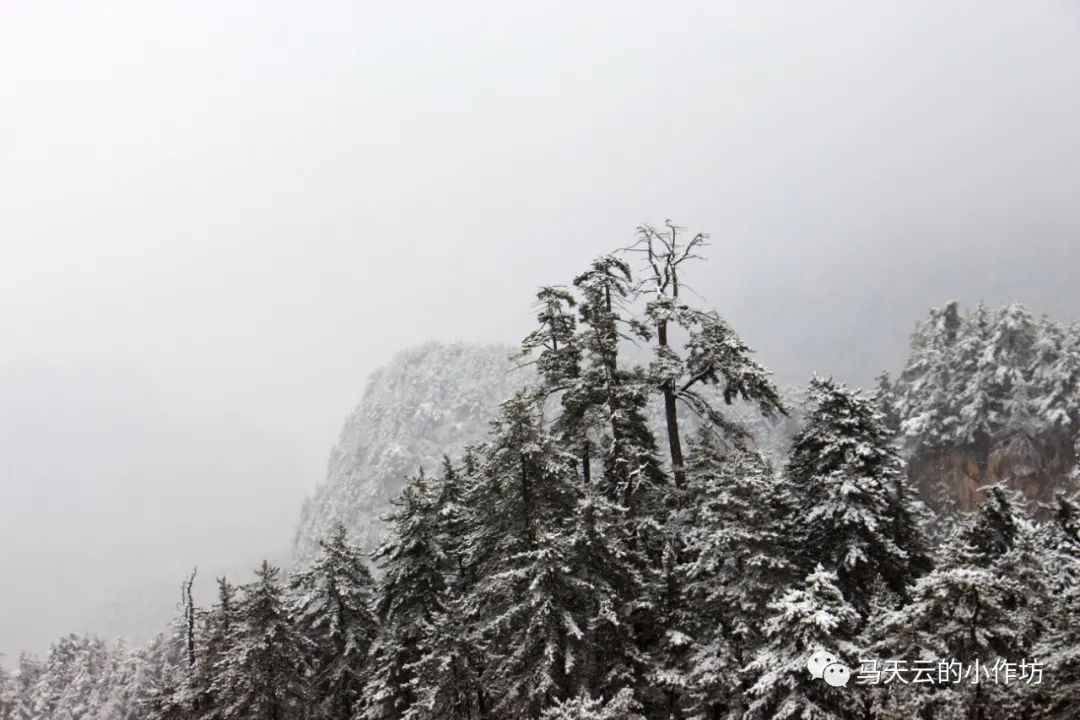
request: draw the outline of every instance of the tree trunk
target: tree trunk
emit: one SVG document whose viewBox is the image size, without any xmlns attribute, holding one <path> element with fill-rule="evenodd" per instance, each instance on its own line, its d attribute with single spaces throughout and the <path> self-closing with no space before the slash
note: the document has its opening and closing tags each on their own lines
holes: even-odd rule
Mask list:
<svg viewBox="0 0 1080 720">
<path fill-rule="evenodd" d="M 672 380 L 667 380 L 661 388 L 664 400 L 666 425 L 669 448 L 674 481 L 677 488 L 681 488 L 685 485 L 686 475 L 679 431 L 675 392 Z M 667 328 L 667 321 L 663 320 L 657 323 L 658 345 L 665 349 L 668 345 Z"/>
</svg>

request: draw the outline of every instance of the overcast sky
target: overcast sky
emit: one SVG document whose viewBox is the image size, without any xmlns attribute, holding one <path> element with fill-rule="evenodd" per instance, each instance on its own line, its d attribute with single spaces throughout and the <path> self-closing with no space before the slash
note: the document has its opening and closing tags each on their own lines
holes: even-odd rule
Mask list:
<svg viewBox="0 0 1080 720">
<path fill-rule="evenodd" d="M 802 382 L 815 370 L 864 384 L 882 367 L 898 368 L 911 325 L 934 303 L 1015 300 L 1066 319 L 1080 319 L 1080 2 L 1053 2 L 534 3 L 2 2 L 0 6 L 0 621 L 0 651 L 9 655 L 70 629 L 95 626 L 98 608 L 129 586 L 170 584 L 191 565 L 228 567 L 285 548 L 301 499 L 324 474 L 326 455 L 369 372 L 402 347 L 429 339 L 516 342 L 528 331 L 534 286 L 568 280 L 595 254 L 630 243 L 636 224 L 670 218 L 712 235 L 711 260 L 696 271 L 693 283 L 737 328 L 783 381 Z"/>
</svg>

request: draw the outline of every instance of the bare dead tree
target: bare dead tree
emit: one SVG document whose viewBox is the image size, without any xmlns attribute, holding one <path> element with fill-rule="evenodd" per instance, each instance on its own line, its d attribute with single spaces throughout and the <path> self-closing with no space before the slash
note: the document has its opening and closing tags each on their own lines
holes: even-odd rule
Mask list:
<svg viewBox="0 0 1080 720">
<path fill-rule="evenodd" d="M 196 614 L 193 599 L 192 587 L 197 574 L 197 566 L 188 578 L 182 583 L 182 604 L 184 617 L 185 637 L 189 667 L 194 667 L 196 660 L 195 637 Z"/>
<path fill-rule="evenodd" d="M 659 390 L 663 398 L 668 445 L 675 485 L 680 488 L 685 484 L 686 474 L 677 412 L 678 380 L 680 373 L 673 369 L 673 360 L 682 366 L 669 342 L 669 324 L 678 321 L 680 312 L 686 312 L 679 304 L 679 294 L 683 284 L 680 275 L 680 268 L 687 261 L 701 258 L 694 252 L 706 245 L 707 235 L 700 232 L 683 243 L 678 234 L 685 229 L 666 219 L 664 232 L 646 223 L 638 228 L 639 241 L 627 250 L 645 254 L 651 277 L 639 286 L 639 291 L 653 296 L 648 303 L 648 313 L 656 329 Z"/>
</svg>

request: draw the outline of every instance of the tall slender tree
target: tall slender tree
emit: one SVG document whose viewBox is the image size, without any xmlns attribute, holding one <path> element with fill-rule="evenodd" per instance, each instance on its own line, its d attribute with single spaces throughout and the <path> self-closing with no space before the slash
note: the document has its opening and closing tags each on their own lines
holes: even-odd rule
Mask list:
<svg viewBox="0 0 1080 720">
<path fill-rule="evenodd" d="M 866 618 L 872 610 L 872 600 L 880 581 L 902 598 L 919 574 L 930 566 L 923 535 L 911 524 L 915 517 L 913 496 L 903 491 L 900 458 L 873 402 L 827 379 L 814 378 L 810 387 L 810 399 L 814 407 L 805 429 L 794 440 L 787 471 L 808 510 L 803 527 L 807 551 L 807 563 L 819 562 L 837 574 L 839 585 L 848 601 Z"/>
<path fill-rule="evenodd" d="M 583 363 L 578 381 L 565 398 L 562 422 L 571 427 L 581 427 L 587 434 L 589 421 L 605 421 L 608 427 L 608 435 L 604 441 L 604 480 L 609 493 L 621 501 L 629 517 L 642 516 L 637 504 L 651 505 L 655 488 L 663 484 L 664 476 L 656 455 L 656 444 L 645 417 L 648 394 L 644 373 L 639 369 L 625 367 L 620 361 L 620 344 L 623 340 L 648 334 L 645 326 L 626 312 L 633 281 L 629 265 L 617 255 L 605 255 L 594 260 L 590 268 L 573 279 L 580 294 L 579 309 Z"/>
<path fill-rule="evenodd" d="M 476 575 L 466 556 L 470 517 L 468 503 L 469 483 L 475 481 L 476 463 L 471 448 L 459 466 L 445 458 L 440 476 L 436 479 L 432 493 L 433 505 L 430 516 L 442 563 L 443 580 L 442 591 L 420 643 L 423 653 L 415 666 L 417 700 L 406 713 L 406 718 L 453 720 L 487 717 L 487 695 L 479 680 L 484 665 L 483 658 L 462 621 L 469 616 L 469 601 L 477 582 Z"/>
<path fill-rule="evenodd" d="M 195 682 L 196 703 L 200 710 L 200 720 L 223 720 L 224 708 L 215 691 L 215 680 L 217 673 L 223 666 L 231 650 L 234 626 L 236 622 L 236 590 L 225 577 L 217 578 L 218 596 L 215 603 L 207 612 L 203 613 L 198 656 L 195 671 Z"/>
<path fill-rule="evenodd" d="M 651 336 L 655 336 L 654 357 L 649 374 L 663 401 L 666 432 L 674 482 L 678 486 L 685 484 L 686 474 L 678 411 L 679 402 L 708 422 L 736 437 L 743 435 L 738 426 L 728 421 L 700 389 L 709 385 L 717 387 L 727 404 L 738 398 L 754 403 L 766 417 L 786 413 L 779 395 L 767 371 L 752 358 L 752 351 L 715 312 L 696 308 L 684 302 L 684 267 L 688 262 L 701 259 L 698 253 L 706 244 L 707 235 L 699 233 L 684 241 L 680 236 L 686 230 L 668 220 L 663 231 L 647 224 L 638 227 L 639 241 L 630 250 L 642 253 L 646 259 L 646 277 L 637 288 L 648 298 L 645 310 Z M 675 347 L 672 336 L 676 330 L 686 337 L 685 353 L 680 353 Z"/>
<path fill-rule="evenodd" d="M 280 581 L 280 569 L 264 561 L 256 572 L 254 581 L 241 587 L 241 596 L 237 604 L 236 619 L 231 629 L 230 650 L 219 662 L 214 690 L 224 720 L 289 720 L 303 716 L 304 710 L 310 699 L 306 691 L 311 644 L 297 629 L 289 617 L 284 590 Z"/>
<path fill-rule="evenodd" d="M 474 567 L 478 581 L 468 601 L 470 624 L 476 644 L 484 650 L 483 686 L 491 693 L 495 717 L 535 718 L 551 701 L 568 694 L 570 669 L 583 659 L 584 631 L 574 614 L 580 587 L 571 570 L 566 526 L 574 511 L 577 487 L 574 457 L 559 450 L 551 436 L 543 429 L 536 399 L 522 392 L 504 403 L 482 457 L 468 502 L 473 510 L 468 563 Z"/>
<path fill-rule="evenodd" d="M 426 651 L 422 641 L 429 633 L 429 626 L 444 608 L 441 604 L 445 590 L 444 558 L 436 536 L 431 489 L 426 475 L 422 470 L 408 480 L 389 519 L 392 524 L 389 535 L 375 553 L 374 558 L 382 572 L 375 606 L 379 632 L 370 651 L 371 658 L 360 717 L 366 720 L 395 720 L 406 717 L 417 701 L 417 683 L 416 666 Z"/>
<path fill-rule="evenodd" d="M 796 500 L 785 478 L 778 476 L 757 453 L 743 447 L 724 453 L 710 429 L 702 427 L 694 445 L 689 472 L 689 483 L 697 514 L 686 540 L 686 561 L 682 568 L 685 614 L 681 625 L 695 640 L 688 664 L 689 701 L 696 714 L 713 718 L 722 710 L 741 705 L 748 683 L 742 669 L 765 639 L 762 632 L 770 615 L 769 604 L 801 579 L 800 549 L 797 545 Z"/>
<path fill-rule="evenodd" d="M 312 565 L 292 578 L 292 616 L 298 631 L 305 636 L 312 651 L 310 695 L 316 706 L 308 712 L 314 720 L 351 720 L 361 697 L 368 652 L 378 627 L 373 614 L 374 583 L 360 549 L 349 541 L 345 527 L 339 523 L 321 544 L 322 552 Z"/>
</svg>

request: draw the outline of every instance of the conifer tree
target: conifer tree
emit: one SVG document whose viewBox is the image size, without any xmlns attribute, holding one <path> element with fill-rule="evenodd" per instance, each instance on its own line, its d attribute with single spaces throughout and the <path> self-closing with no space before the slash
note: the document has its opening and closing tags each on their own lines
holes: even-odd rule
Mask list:
<svg viewBox="0 0 1080 720">
<path fill-rule="evenodd" d="M 136 651 L 132 658 L 133 672 L 127 700 L 127 713 L 119 716 L 125 720 L 140 720 L 147 717 L 156 720 L 189 720 L 196 717 L 190 704 L 177 702 L 176 697 L 184 686 L 180 683 L 186 676 L 182 674 L 182 648 L 175 635 L 159 634 L 146 645 Z"/>
<path fill-rule="evenodd" d="M 631 250 L 641 252 L 646 258 L 646 278 L 638 287 L 649 298 L 644 311 L 651 329 L 649 336 L 655 335 L 654 359 L 649 372 L 650 381 L 658 390 L 663 402 L 668 445 L 675 486 L 682 486 L 686 479 L 677 405 L 682 403 L 695 414 L 732 435 L 741 436 L 739 428 L 724 417 L 698 386 L 717 386 L 727 404 L 738 398 L 754 403 L 766 417 L 785 413 L 779 394 L 767 371 L 752 358 L 752 351 L 715 312 L 692 307 L 682 296 L 685 284 L 683 265 L 701 257 L 696 253 L 706 245 L 707 235 L 699 233 L 684 241 L 679 236 L 684 229 L 666 220 L 664 231 L 647 224 L 638 227 L 639 241 Z M 672 335 L 677 330 L 686 336 L 685 352 L 681 353 L 673 346 Z"/>
<path fill-rule="evenodd" d="M 572 526 L 568 528 L 568 565 L 575 582 L 574 593 L 579 597 L 570 608 L 580 619 L 576 622 L 584 634 L 584 653 L 573 673 L 573 686 L 602 699 L 612 699 L 624 688 L 642 687 L 647 659 L 640 650 L 634 624 L 636 606 L 649 602 L 650 592 L 649 583 L 650 569 L 646 558 L 634 547 L 620 509 L 593 486 L 584 487 L 574 510 Z"/>
<path fill-rule="evenodd" d="M 901 659 L 912 665 L 915 661 L 955 660 L 969 673 L 977 660 L 984 673 L 999 660 L 1017 663 L 1030 659 L 1045 628 L 1046 567 L 1031 524 L 1018 514 L 1006 491 L 997 486 L 987 488 L 984 504 L 960 526 L 943 549 L 937 567 L 914 585 L 909 604 L 899 609 L 884 611 L 874 626 L 876 655 Z M 1010 686 L 988 682 L 972 683 L 970 677 L 964 682 L 889 689 L 897 712 L 932 717 L 948 711 L 950 717 L 1027 717 L 1026 698 Z"/>
<path fill-rule="evenodd" d="M 554 705 L 542 713 L 541 720 L 646 720 L 641 704 L 636 700 L 633 692 L 628 689 L 623 689 L 607 702 L 583 694 L 566 701 L 556 701 Z"/>
<path fill-rule="evenodd" d="M 389 534 L 373 556 L 382 571 L 375 608 L 379 631 L 369 653 L 371 657 L 360 717 L 366 720 L 393 720 L 406 717 L 417 701 L 416 665 L 425 655 L 423 640 L 430 632 L 430 625 L 444 608 L 442 604 L 445 589 L 444 558 L 436 536 L 431 489 L 426 475 L 422 470 L 408 480 L 389 518 L 392 524 Z"/>
<path fill-rule="evenodd" d="M 351 720 L 363 691 L 363 678 L 368 651 L 376 632 L 376 622 L 373 615 L 374 583 L 360 549 L 349 542 L 345 527 L 339 523 L 327 538 L 320 543 L 322 553 L 309 568 L 298 573 L 292 580 L 293 601 L 291 611 L 297 630 L 305 636 L 313 652 L 309 693 L 316 704 L 316 708 L 309 708 L 309 716 L 318 720 Z"/>
<path fill-rule="evenodd" d="M 99 692 L 109 658 L 108 648 L 100 638 L 70 633 L 51 644 L 48 655 L 32 689 L 28 708 L 30 718 L 74 718 L 92 709 L 94 696 Z"/>
<path fill-rule="evenodd" d="M 910 452 L 934 451 L 948 446 L 956 436 L 957 412 L 954 379 L 956 373 L 955 346 L 961 330 L 962 322 L 957 302 L 950 302 L 943 307 L 932 309 L 927 320 L 920 323 L 912 338 L 909 359 L 899 379 L 898 407 L 902 418 L 901 431 L 905 438 Z"/>
<path fill-rule="evenodd" d="M 18 670 L 12 683 L 12 705 L 10 711 L 11 720 L 32 720 L 36 717 L 34 708 L 35 698 L 35 691 L 42 686 L 42 678 L 44 674 L 45 666 L 43 662 L 24 652 L 19 657 Z"/>
<path fill-rule="evenodd" d="M 531 549 L 507 557 L 506 568 L 482 579 L 477 592 L 483 620 L 480 627 L 484 637 L 487 663 L 482 681 L 494 697 L 493 712 L 496 717 L 535 718 L 556 699 L 568 696 L 578 664 L 586 658 L 586 632 L 572 611 L 580 595 L 579 583 L 570 570 L 567 544 L 561 535 L 544 532 L 535 539 Z"/>
<path fill-rule="evenodd" d="M 195 686 L 196 700 L 195 705 L 200 709 L 200 720 L 220 720 L 224 717 L 222 704 L 216 698 L 214 683 L 216 674 L 223 664 L 230 651 L 234 625 L 236 621 L 236 590 L 225 577 L 217 578 L 218 596 L 213 607 L 202 615 L 202 626 L 200 634 L 199 652 L 195 670 Z"/>
<path fill-rule="evenodd" d="M 560 526 L 571 516 L 577 495 L 577 483 L 574 471 L 575 457 L 561 450 L 556 440 L 544 427 L 539 400 L 523 390 L 503 403 L 497 418 L 493 421 L 489 441 L 483 448 L 468 495 L 470 533 L 464 562 L 480 577 L 490 574 L 490 570 L 511 555 L 532 549 L 540 535 Z"/>
<path fill-rule="evenodd" d="M 811 383 L 810 398 L 815 407 L 804 430 L 796 437 L 787 470 L 807 509 L 803 538 L 813 554 L 813 558 L 837 573 L 839 585 L 845 596 L 864 618 L 870 613 L 879 580 L 902 598 L 919 573 L 929 567 L 923 537 L 914 525 L 913 497 L 904 491 L 901 463 L 890 436 L 872 402 L 829 380 L 815 378 Z"/>
<path fill-rule="evenodd" d="M 137 653 L 130 651 L 120 643 L 115 647 L 109 648 L 106 653 L 105 662 L 99 672 L 99 676 L 82 717 L 97 719 L 124 717 L 131 708 L 131 696 L 137 668 L 140 659 Z"/>
<path fill-rule="evenodd" d="M 306 692 L 310 644 L 297 630 L 289 618 L 284 591 L 279 580 L 280 570 L 265 561 L 256 572 L 254 581 L 242 587 L 229 643 L 229 652 L 221 659 L 214 688 L 223 720 L 286 720 L 303 716 L 305 706 L 310 700 Z"/>
<path fill-rule="evenodd" d="M 1066 328 L 1044 316 L 1038 323 L 1037 339 L 1034 344 L 1031 372 L 1031 383 L 1036 401 L 1035 414 L 1049 427 L 1062 434 L 1076 433 L 1080 428 L 1080 335 L 1075 328 Z"/>
<path fill-rule="evenodd" d="M 1031 697 L 1032 705 L 1038 709 L 1037 717 L 1064 719 L 1074 717 L 1077 699 L 1080 695 L 1080 509 L 1074 501 L 1059 493 L 1056 508 L 1051 520 L 1040 527 L 1041 543 L 1047 556 L 1046 565 L 1049 571 L 1048 589 L 1054 601 L 1050 606 L 1049 627 L 1038 643 L 1034 655 L 1042 660 L 1053 673 L 1052 681 L 1041 687 L 1032 688 Z"/>
<path fill-rule="evenodd" d="M 980 303 L 970 315 L 964 319 L 958 333 L 950 378 L 954 388 L 958 421 L 951 441 L 971 446 L 975 448 L 983 474 L 991 441 L 999 426 L 1001 414 L 1001 406 L 994 387 L 996 371 L 995 361 L 988 351 L 992 329 L 987 309 Z"/>
<path fill-rule="evenodd" d="M 405 712 L 408 718 L 468 719 L 486 716 L 487 699 L 479 680 L 484 660 L 461 621 L 468 616 L 469 599 L 477 580 L 471 566 L 466 564 L 466 543 L 469 531 L 468 482 L 475 480 L 476 464 L 474 450 L 469 448 L 459 468 L 446 457 L 432 493 L 433 503 L 431 514 L 433 533 L 442 561 L 443 589 L 420 642 L 424 652 L 415 665 L 417 701 Z"/>
<path fill-rule="evenodd" d="M 538 290 L 536 301 L 538 328 L 527 336 L 521 345 L 521 357 L 526 358 L 536 353 L 535 364 L 545 395 L 566 390 L 580 374 L 581 350 L 577 330 L 575 311 L 578 302 L 570 291 L 562 287 L 548 286 Z"/>
<path fill-rule="evenodd" d="M 136 706 L 147 716 L 159 720 L 191 720 L 194 716 L 191 694 L 191 678 L 184 654 L 184 649 L 178 623 L 174 623 L 173 631 L 157 635 L 144 650 L 144 659 L 137 696 Z"/>
<path fill-rule="evenodd" d="M 1041 541 L 1051 555 L 1049 562 L 1060 569 L 1056 580 L 1052 584 L 1052 589 L 1056 591 L 1080 584 L 1080 574 L 1075 573 L 1080 566 L 1080 506 L 1075 497 L 1071 497 L 1062 492 L 1058 492 L 1055 499 L 1056 503 L 1050 519 L 1037 528 L 1042 536 Z"/>
<path fill-rule="evenodd" d="M 764 639 L 761 634 L 769 615 L 768 604 L 800 578 L 800 566 L 795 543 L 795 500 L 785 479 L 777 476 L 757 453 L 739 446 L 724 454 L 710 429 L 703 426 L 694 447 L 688 476 L 696 513 L 686 544 L 687 561 L 680 570 L 685 582 L 682 626 L 695 640 L 689 660 L 688 686 L 695 713 L 711 718 L 721 708 L 740 703 L 745 688 L 741 670 Z"/>
<path fill-rule="evenodd" d="M 410 720 L 424 720 L 436 718 L 444 720 L 462 720 L 486 717 L 487 695 L 479 680 L 483 666 L 467 632 L 463 628 L 461 620 L 466 606 L 464 598 L 448 594 L 423 629 L 424 633 L 420 645 L 422 654 L 413 666 L 415 678 L 415 700 L 401 716 Z"/>
<path fill-rule="evenodd" d="M 15 699 L 15 692 L 14 681 L 5 667 L 0 664 L 0 720 L 11 720 L 14 711 Z"/>
<path fill-rule="evenodd" d="M 899 432 L 901 420 L 900 411 L 898 407 L 898 400 L 895 387 L 888 372 L 883 370 L 876 378 L 877 387 L 874 397 L 877 403 L 878 409 L 882 416 L 882 421 L 888 431 L 895 434 Z"/>
<path fill-rule="evenodd" d="M 564 399 L 564 413 L 560 421 L 567 428 L 577 428 L 588 436 L 590 422 L 605 421 L 608 427 L 604 445 L 604 481 L 607 491 L 621 502 L 629 517 L 649 516 L 656 502 L 656 488 L 664 483 L 664 478 L 656 453 L 656 443 L 644 417 L 649 393 L 644 374 L 639 368 L 626 368 L 620 362 L 620 341 L 626 338 L 646 336 L 648 330 L 638 321 L 625 315 L 632 282 L 632 273 L 626 262 L 612 254 L 595 259 L 590 268 L 576 277 L 573 284 L 581 294 L 579 305 L 582 370 L 577 382 Z"/>
<path fill-rule="evenodd" d="M 469 560 L 479 580 L 469 600 L 470 627 L 486 661 L 481 681 L 492 697 L 494 715 L 536 719 L 543 708 L 568 693 L 571 669 L 584 660 L 583 642 L 585 630 L 574 615 L 581 589 L 572 572 L 566 526 L 573 513 L 576 500 L 574 458 L 558 450 L 551 436 L 543 429 L 535 399 L 522 393 L 507 401 L 494 425 L 469 498 L 472 511 Z"/>
<path fill-rule="evenodd" d="M 848 688 L 830 686 L 822 680 L 813 678 L 807 668 L 807 660 L 818 651 L 830 652 L 850 669 L 857 655 L 857 648 L 853 643 L 859 621 L 858 613 L 845 599 L 837 583 L 837 575 L 819 565 L 806 578 L 804 583 L 769 604 L 772 614 L 764 626 L 765 641 L 746 668 L 753 681 L 748 691 L 749 704 L 744 717 L 748 720 L 791 720 L 805 718 L 845 720 L 862 716 L 862 697 Z"/>
</svg>

